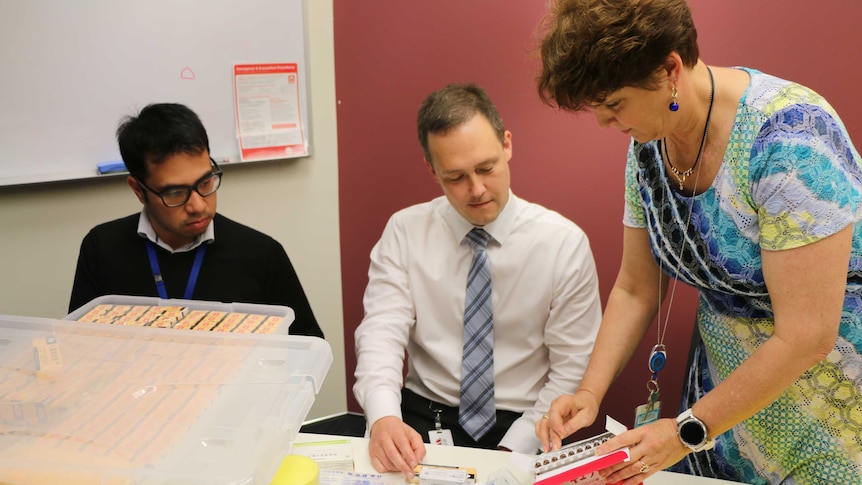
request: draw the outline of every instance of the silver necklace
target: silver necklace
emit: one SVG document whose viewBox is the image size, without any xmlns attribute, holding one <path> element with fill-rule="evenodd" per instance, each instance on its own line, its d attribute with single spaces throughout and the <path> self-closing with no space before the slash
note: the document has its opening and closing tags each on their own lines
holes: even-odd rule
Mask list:
<svg viewBox="0 0 862 485">
<path fill-rule="evenodd" d="M 695 196 L 699 179 L 700 171 L 700 167 L 699 162 L 703 152 L 708 131 L 709 124 L 714 98 L 714 80 L 713 75 L 709 67 L 707 66 L 710 79 L 711 88 L 709 108 L 706 120 L 700 148 L 695 163 L 690 169 L 685 172 L 679 172 L 670 164 L 671 169 L 680 179 L 680 191 L 683 191 L 683 183 L 686 177 L 692 173 L 696 166 L 698 167 L 695 176 L 695 182 L 692 189 L 691 198 Z M 657 343 L 656 348 L 664 349 L 664 341 L 669 322 L 670 315 L 676 288 L 678 281 L 678 277 L 675 277 L 671 288 L 671 292 L 663 324 L 661 320 L 662 294 L 662 287 L 661 283 L 663 271 L 663 258 L 659 256 L 660 270 L 658 284 L 658 308 Z M 678 275 L 682 264 L 682 249 L 685 245 L 685 239 L 693 212 L 693 204 L 693 200 L 689 211 L 684 229 L 682 233 L 683 237 L 675 273 Z M 667 149 L 663 139 L 664 150 L 666 155 Z"/>
</svg>

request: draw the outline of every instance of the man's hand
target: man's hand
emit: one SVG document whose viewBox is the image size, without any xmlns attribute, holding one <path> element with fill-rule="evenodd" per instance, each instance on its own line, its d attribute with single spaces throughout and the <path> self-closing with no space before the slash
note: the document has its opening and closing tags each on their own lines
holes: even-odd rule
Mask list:
<svg viewBox="0 0 862 485">
<path fill-rule="evenodd" d="M 372 464 L 377 471 L 381 473 L 389 471 L 401 471 L 409 481 L 414 475 L 413 469 L 419 464 L 426 454 L 425 446 L 420 434 L 396 416 L 386 416 L 373 423 L 370 430 L 369 454 Z"/>
</svg>

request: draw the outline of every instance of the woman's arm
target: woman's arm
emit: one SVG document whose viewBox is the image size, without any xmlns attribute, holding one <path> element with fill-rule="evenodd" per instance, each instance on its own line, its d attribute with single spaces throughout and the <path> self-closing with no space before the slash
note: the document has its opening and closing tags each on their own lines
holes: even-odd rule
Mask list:
<svg viewBox="0 0 862 485">
<path fill-rule="evenodd" d="M 561 447 L 561 439 L 590 424 L 595 420 L 599 405 L 612 382 L 622 370 L 641 341 L 658 309 L 660 273 L 651 253 L 647 230 L 642 228 L 625 227 L 621 268 L 609 298 L 593 352 L 584 377 L 576 393 L 572 395 L 564 395 L 555 399 L 548 414 L 550 419 L 539 420 L 537 424 L 537 435 L 542 439 L 544 450 Z M 661 289 L 666 291 L 668 278 L 661 274 Z"/>
<path fill-rule="evenodd" d="M 692 407 L 693 414 L 705 423 L 711 439 L 755 414 L 775 400 L 807 370 L 820 361 L 834 348 L 842 311 L 852 239 L 852 225 L 817 242 L 797 248 L 780 251 L 762 251 L 764 277 L 773 304 L 775 332 L 763 344 L 722 382 Z M 645 463 L 653 471 L 665 468 L 677 462 L 690 452 L 677 437 L 675 419 L 662 419 L 657 422 L 628 431 L 597 448 L 597 453 L 606 453 L 620 447 L 629 446 L 633 464 L 608 469 L 602 472 L 612 482 L 629 478 L 632 483 L 642 480 L 651 473 L 640 474 L 638 468 Z"/>
<path fill-rule="evenodd" d="M 758 349 L 717 387 L 693 407 L 693 411 L 707 426 L 711 437 L 721 434 L 771 403 L 807 370 L 820 361 L 833 349 L 836 342 L 845 293 L 852 238 L 852 225 L 815 243 L 798 248 L 780 251 L 763 251 L 762 255 L 764 276 L 774 310 L 775 332 Z"/>
</svg>

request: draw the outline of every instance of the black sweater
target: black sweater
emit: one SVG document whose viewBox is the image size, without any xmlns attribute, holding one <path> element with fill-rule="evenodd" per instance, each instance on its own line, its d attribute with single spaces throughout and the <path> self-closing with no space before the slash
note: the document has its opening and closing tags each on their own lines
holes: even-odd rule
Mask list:
<svg viewBox="0 0 862 485">
<path fill-rule="evenodd" d="M 283 247 L 269 236 L 217 214 L 214 219 L 215 240 L 207 247 L 192 299 L 231 303 L 236 302 L 288 306 L 295 312 L 295 319 L 289 330 L 290 334 L 324 337 L 314 316 L 297 275 Z M 69 307 L 70 312 L 100 296 L 107 295 L 158 296 L 146 249 L 146 239 L 136 234 L 140 214 L 133 215 L 98 225 L 87 234 L 82 242 Z M 183 298 L 196 251 L 171 253 L 157 246 L 156 251 L 168 298 Z"/>
</svg>

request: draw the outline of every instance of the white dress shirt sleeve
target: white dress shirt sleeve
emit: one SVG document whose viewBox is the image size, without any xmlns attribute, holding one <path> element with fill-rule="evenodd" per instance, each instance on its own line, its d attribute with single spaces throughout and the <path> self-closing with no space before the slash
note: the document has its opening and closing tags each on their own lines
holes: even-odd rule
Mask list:
<svg viewBox="0 0 862 485">
<path fill-rule="evenodd" d="M 395 218 L 391 218 L 387 224 L 380 239 L 372 250 L 370 257 L 369 280 L 363 299 L 365 314 L 363 320 L 355 332 L 355 345 L 357 357 L 355 376 L 354 394 L 364 411 L 369 428 L 379 419 L 386 416 L 402 417 L 400 406 L 405 351 L 411 329 L 415 323 L 415 306 L 410 293 L 406 264 L 407 254 L 407 236 L 403 228 L 398 225 Z"/>
<path fill-rule="evenodd" d="M 601 304 L 595 263 L 586 235 L 578 228 L 573 230 L 565 243 L 561 245 L 554 271 L 554 295 L 544 331 L 545 343 L 548 349 L 549 367 L 546 383 L 541 389 L 533 407 L 526 410 L 521 418 L 515 421 L 498 445 L 521 453 L 534 453 L 542 444 L 535 434 L 535 423 L 549 408 L 552 400 L 564 393 L 573 393 L 581 382 L 596 338 L 601 320 Z"/>
</svg>

